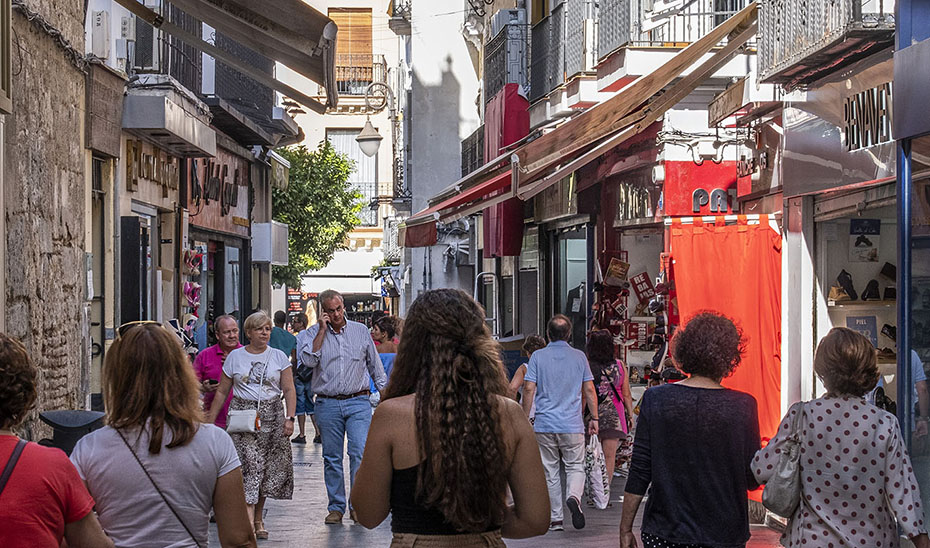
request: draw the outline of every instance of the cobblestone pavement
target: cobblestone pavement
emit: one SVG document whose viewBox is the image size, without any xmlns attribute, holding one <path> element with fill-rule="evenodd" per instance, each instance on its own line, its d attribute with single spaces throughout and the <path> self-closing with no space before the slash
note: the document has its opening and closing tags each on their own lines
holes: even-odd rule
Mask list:
<svg viewBox="0 0 930 548">
<path fill-rule="evenodd" d="M 294 446 L 295 484 L 293 499 L 289 501 L 268 500 L 266 504 L 265 526 L 270 533 L 268 540 L 259 541 L 259 548 L 294 547 L 372 548 L 389 546 L 391 540 L 390 517 L 373 531 L 354 524 L 347 516 L 341 525 L 324 525 L 323 520 L 327 513 L 327 499 L 324 487 L 321 446 L 309 443 L 304 446 Z M 581 546 L 593 548 L 616 548 L 618 544 L 618 527 L 620 516 L 620 502 L 616 499 L 622 491 L 623 479 L 615 477 L 611 508 L 602 511 L 586 508 L 587 526 L 581 530 L 568 529 L 563 532 L 551 532 L 543 536 L 530 539 L 505 541 L 509 547 L 554 547 Z M 774 548 L 778 546 L 778 534 L 770 529 L 760 526 L 753 529 L 753 537 L 747 548 Z M 210 546 L 219 546 L 215 523 L 211 524 Z M 344 467 L 348 471 L 348 459 Z"/>
</svg>

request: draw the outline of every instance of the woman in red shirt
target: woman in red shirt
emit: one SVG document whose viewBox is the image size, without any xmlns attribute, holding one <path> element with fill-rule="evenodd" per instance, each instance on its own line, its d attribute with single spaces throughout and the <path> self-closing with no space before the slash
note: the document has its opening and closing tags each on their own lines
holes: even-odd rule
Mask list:
<svg viewBox="0 0 930 548">
<path fill-rule="evenodd" d="M 9 475 L 0 472 L 0 477 L 7 476 L 7 482 L 0 487 L 0 545 L 6 548 L 46 547 L 58 548 L 63 538 L 72 546 L 113 547 L 113 543 L 106 537 L 93 511 L 94 502 L 69 459 L 61 450 L 25 442 Z M 25 348 L 19 341 L 0 333 L 0 469 L 6 470 L 21 440 L 11 430 L 21 424 L 34 405 L 36 398 L 36 370 L 31 363 Z"/>
</svg>

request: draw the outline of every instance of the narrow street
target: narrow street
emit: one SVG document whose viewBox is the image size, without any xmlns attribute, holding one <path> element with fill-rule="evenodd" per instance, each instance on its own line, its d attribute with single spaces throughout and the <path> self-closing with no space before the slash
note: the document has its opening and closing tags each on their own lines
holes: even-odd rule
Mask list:
<svg viewBox="0 0 930 548">
<path fill-rule="evenodd" d="M 269 540 L 259 541 L 259 547 L 309 547 L 352 548 L 364 546 L 368 548 L 387 547 L 391 542 L 390 517 L 376 529 L 370 531 L 346 518 L 341 526 L 328 526 L 323 524 L 327 503 L 323 479 L 321 445 L 308 444 L 293 448 L 295 486 L 293 499 L 289 501 L 269 500 L 266 505 L 265 527 L 270 531 Z M 548 547 L 583 546 L 587 548 L 614 548 L 618 546 L 617 532 L 620 516 L 620 504 L 617 498 L 622 490 L 623 478 L 615 478 L 612 507 L 602 511 L 586 509 L 587 527 L 582 530 L 567 529 L 563 532 L 550 532 L 543 536 L 522 540 L 508 540 L 507 545 L 513 547 Z M 779 534 L 767 527 L 755 526 L 749 548 L 774 548 L 778 546 Z M 210 539 L 211 546 L 219 546 L 216 524 L 211 524 Z M 344 463 L 348 471 L 348 458 Z"/>
</svg>

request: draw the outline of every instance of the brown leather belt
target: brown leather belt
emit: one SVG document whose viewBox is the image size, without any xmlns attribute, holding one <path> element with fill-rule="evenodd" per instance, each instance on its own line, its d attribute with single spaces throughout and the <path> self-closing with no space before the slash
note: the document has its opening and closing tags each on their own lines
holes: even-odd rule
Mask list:
<svg viewBox="0 0 930 548">
<path fill-rule="evenodd" d="M 327 395 L 321 394 L 317 394 L 317 397 L 338 400 L 344 400 L 362 396 L 370 396 L 370 390 L 363 390 L 353 394 Z"/>
</svg>

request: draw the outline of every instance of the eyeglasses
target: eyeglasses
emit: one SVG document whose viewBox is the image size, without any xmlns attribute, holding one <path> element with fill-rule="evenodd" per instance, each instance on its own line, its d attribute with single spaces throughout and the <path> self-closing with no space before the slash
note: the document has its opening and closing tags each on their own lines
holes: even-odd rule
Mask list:
<svg viewBox="0 0 930 548">
<path fill-rule="evenodd" d="M 125 323 L 119 326 L 116 331 L 117 339 L 123 336 L 134 327 L 141 325 L 152 324 L 157 325 L 161 325 L 159 322 L 150 320 L 143 320 L 139 321 L 133 321 Z"/>
</svg>

